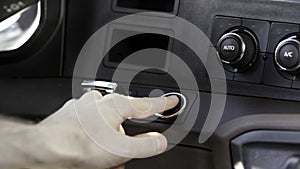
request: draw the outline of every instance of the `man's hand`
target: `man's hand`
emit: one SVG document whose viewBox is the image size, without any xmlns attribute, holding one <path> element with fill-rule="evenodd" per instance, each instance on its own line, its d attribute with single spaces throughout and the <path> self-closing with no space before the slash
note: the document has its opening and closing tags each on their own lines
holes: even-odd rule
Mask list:
<svg viewBox="0 0 300 169">
<path fill-rule="evenodd" d="M 114 167 L 123 164 L 133 158 L 142 158 L 157 155 L 165 151 L 167 147 L 167 141 L 165 137 L 158 133 L 147 133 L 132 137 L 126 136 L 121 124 L 128 118 L 142 119 L 172 108 L 178 104 L 178 100 L 177 96 L 153 98 L 133 98 L 124 96 L 117 94 L 113 94 L 102 97 L 100 93 L 96 91 L 92 91 L 82 96 L 79 100 L 72 100 L 68 102 L 59 110 L 54 114 L 36 126 L 41 136 L 37 136 L 42 144 L 36 146 L 36 151 L 40 151 L 39 146 L 43 146 L 48 152 L 49 156 L 45 153 L 43 158 L 37 161 L 47 165 L 54 165 L 58 167 L 81 168 L 97 168 L 101 169 Z M 118 138 L 118 140 L 104 141 L 99 143 L 88 136 L 84 127 L 87 125 L 81 125 L 80 122 L 91 122 L 87 126 L 96 129 L 99 125 L 99 132 L 96 131 L 93 136 L 105 140 L 110 140 L 110 138 Z M 100 122 L 104 120 L 105 124 L 97 124 L 97 121 L 91 116 L 99 113 Z M 113 148 L 118 147 L 120 144 L 124 146 L 117 150 Z M 78 117 L 84 117 L 83 121 L 78 121 Z"/>
</svg>

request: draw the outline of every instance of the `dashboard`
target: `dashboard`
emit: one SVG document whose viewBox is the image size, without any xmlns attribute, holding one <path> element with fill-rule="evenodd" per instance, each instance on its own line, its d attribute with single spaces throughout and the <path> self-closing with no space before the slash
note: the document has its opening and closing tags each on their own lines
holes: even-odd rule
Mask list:
<svg viewBox="0 0 300 169">
<path fill-rule="evenodd" d="M 87 80 L 115 82 L 123 89 L 123 94 L 137 97 L 160 96 L 165 93 L 176 92 L 183 94 L 187 100 L 185 111 L 177 117 L 165 119 L 159 118 L 142 121 L 128 121 L 124 124 L 129 135 L 147 131 L 158 131 L 168 134 L 168 129 L 174 127 L 180 138 L 171 139 L 172 149 L 166 153 L 157 157 L 134 160 L 127 164 L 128 169 L 142 168 L 205 169 L 268 169 L 299 168 L 300 164 L 299 152 L 300 128 L 299 120 L 300 98 L 300 2 L 289 0 L 166 0 L 113 0 L 109 1 L 103 0 L 76 1 L 66 0 L 40 0 L 38 5 L 40 9 L 39 25 L 24 44 L 15 48 L 0 47 L 0 89 L 1 93 L 0 112 L 9 115 L 40 121 L 59 109 L 69 99 L 79 97 L 83 92 L 82 81 Z M 12 4 L 4 4 L 3 9 L 14 9 Z M 25 16 L 24 22 L 35 22 Z M 4 33 L 0 23 L 0 36 Z"/>
</svg>

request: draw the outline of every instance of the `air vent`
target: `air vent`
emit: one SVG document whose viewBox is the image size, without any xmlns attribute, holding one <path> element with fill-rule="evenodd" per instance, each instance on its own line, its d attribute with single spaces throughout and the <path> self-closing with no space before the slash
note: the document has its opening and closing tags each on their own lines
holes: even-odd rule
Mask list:
<svg viewBox="0 0 300 169">
<path fill-rule="evenodd" d="M 176 14 L 178 9 L 179 0 L 114 0 L 113 7 L 116 11 L 133 13 L 137 12 L 148 11 L 165 12 L 168 13 Z"/>
</svg>

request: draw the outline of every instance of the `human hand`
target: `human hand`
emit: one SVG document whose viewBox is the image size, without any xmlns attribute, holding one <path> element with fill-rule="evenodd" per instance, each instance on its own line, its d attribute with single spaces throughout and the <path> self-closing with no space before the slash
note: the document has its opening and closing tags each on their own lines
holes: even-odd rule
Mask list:
<svg viewBox="0 0 300 169">
<path fill-rule="evenodd" d="M 48 162 L 52 160 L 55 164 L 67 167 L 88 168 L 109 168 L 123 164 L 133 158 L 143 158 L 157 155 L 164 152 L 167 147 L 167 140 L 161 133 L 146 133 L 132 137 L 126 136 L 121 124 L 128 118 L 142 119 L 172 108 L 177 105 L 179 100 L 176 96 L 153 98 L 136 98 L 128 97 L 117 94 L 111 94 L 103 97 L 98 91 L 91 91 L 82 96 L 79 100 L 72 100 L 68 102 L 59 110 L 54 114 L 40 123 L 38 126 L 43 133 L 46 142 L 49 147 L 49 151 L 53 152 L 51 157 L 48 158 Z M 96 132 L 97 136 L 105 140 L 110 140 L 107 138 L 118 138 L 118 143 L 112 141 L 95 144 L 95 140 L 90 139 L 82 126 L 82 122 L 89 122 L 88 127 L 95 129 L 100 126 L 102 127 L 100 132 Z M 104 124 L 97 124 L 92 117 L 93 113 L 101 113 L 98 117 L 106 123 Z M 119 144 L 124 145 L 121 149 L 110 150 Z M 78 121 L 77 117 L 84 117 L 83 121 Z"/>
</svg>

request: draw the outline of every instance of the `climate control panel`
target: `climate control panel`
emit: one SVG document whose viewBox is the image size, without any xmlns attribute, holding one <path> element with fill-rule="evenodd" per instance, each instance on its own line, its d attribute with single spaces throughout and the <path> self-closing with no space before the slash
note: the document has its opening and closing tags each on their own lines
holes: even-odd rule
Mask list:
<svg viewBox="0 0 300 169">
<path fill-rule="evenodd" d="M 216 56 L 224 68 L 227 80 L 273 86 L 300 89 L 300 25 L 296 24 L 285 23 L 270 21 L 251 19 L 232 17 L 216 16 L 214 19 L 211 36 L 211 41 L 216 52 Z M 208 67 L 210 60 L 208 57 Z M 221 78 L 216 75 L 215 78 Z"/>
</svg>

